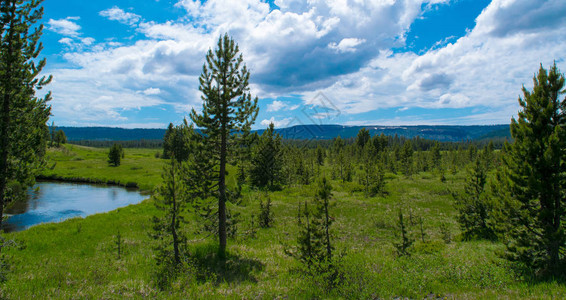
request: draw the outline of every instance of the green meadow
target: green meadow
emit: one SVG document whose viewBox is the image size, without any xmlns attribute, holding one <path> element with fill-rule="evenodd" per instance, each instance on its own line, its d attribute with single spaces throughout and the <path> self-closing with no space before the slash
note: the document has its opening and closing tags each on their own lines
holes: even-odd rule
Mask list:
<svg viewBox="0 0 566 300">
<path fill-rule="evenodd" d="M 142 203 L 83 218 L 76 218 L 59 223 L 38 225 L 24 231 L 6 234 L 5 238 L 15 241 L 6 251 L 11 268 L 7 275 L 7 281 L 0 286 L 0 297 L 11 299 L 39 298 L 84 299 L 158 298 L 169 299 L 216 298 L 257 299 L 289 298 L 293 299 L 324 298 L 377 299 L 419 298 L 478 299 L 558 299 L 566 297 L 566 287 L 560 282 L 535 282 L 527 280 L 513 265 L 498 255 L 505 247 L 501 243 L 486 241 L 462 241 L 451 194 L 463 188 L 465 173 L 447 174 L 444 183 L 433 173 L 421 173 L 408 177 L 386 173 L 386 194 L 367 199 L 357 184 L 333 181 L 333 204 L 331 214 L 335 220 L 331 230 L 336 251 L 340 257 L 340 279 L 329 289 L 317 276 L 305 276 L 299 262 L 285 253 L 297 244 L 297 215 L 299 203 L 314 196 L 313 185 L 292 185 L 268 194 L 273 204 L 274 224 L 272 228 L 262 229 L 252 226 L 251 216 L 259 214 L 259 198 L 266 199 L 266 194 L 244 185 L 241 203 L 229 207 L 239 214 L 236 236 L 228 240 L 228 258 L 223 262 L 214 256 L 217 242 L 214 237 L 195 233 L 197 225 L 190 211 L 185 212 L 189 223 L 182 228 L 188 236 L 187 247 L 189 251 L 185 270 L 165 289 L 158 288 L 153 239 L 149 236 L 152 226 L 151 217 L 159 213 L 149 195 Z M 161 182 L 161 172 L 165 161 L 155 157 L 156 149 L 125 149 L 125 156 L 120 167 L 109 167 L 107 161 L 108 149 L 91 148 L 71 145 L 56 149 L 50 149 L 45 177 L 65 179 L 87 178 L 105 182 L 111 181 L 122 184 L 135 183 L 143 190 L 150 191 Z M 403 211 L 410 236 L 414 241 L 410 256 L 398 257 L 394 243 L 399 242 L 398 217 L 399 210 Z M 229 173 L 229 183 L 234 184 L 233 172 Z"/>
</svg>

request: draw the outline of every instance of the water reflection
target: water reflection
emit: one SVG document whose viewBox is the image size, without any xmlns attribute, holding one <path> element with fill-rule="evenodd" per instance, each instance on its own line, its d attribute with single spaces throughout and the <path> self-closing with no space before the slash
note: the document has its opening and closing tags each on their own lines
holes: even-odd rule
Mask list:
<svg viewBox="0 0 566 300">
<path fill-rule="evenodd" d="M 41 182 L 28 192 L 29 196 L 27 201 L 16 204 L 6 210 L 6 214 L 13 215 L 3 222 L 3 229 L 7 232 L 23 230 L 37 224 L 49 222 L 59 222 L 74 217 L 85 217 L 89 215 L 110 211 L 120 207 L 141 202 L 145 197 L 136 190 L 121 188 L 123 187 L 49 182 Z"/>
</svg>

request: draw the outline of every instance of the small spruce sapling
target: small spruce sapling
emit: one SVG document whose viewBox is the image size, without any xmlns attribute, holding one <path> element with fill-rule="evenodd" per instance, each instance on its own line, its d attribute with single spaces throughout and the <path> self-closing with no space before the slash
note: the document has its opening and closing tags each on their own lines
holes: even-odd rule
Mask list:
<svg viewBox="0 0 566 300">
<path fill-rule="evenodd" d="M 452 239 L 452 234 L 450 229 L 447 223 L 441 223 L 440 226 L 440 230 L 441 236 L 444 242 L 447 244 L 451 243 Z"/>
<path fill-rule="evenodd" d="M 262 228 L 268 228 L 272 226 L 274 218 L 273 213 L 271 209 L 272 204 L 271 203 L 271 199 L 267 193 L 266 194 L 267 201 L 264 203 L 262 198 L 260 198 L 260 203 L 259 226 Z"/>
<path fill-rule="evenodd" d="M 422 215 L 420 218 L 419 216 L 419 221 L 420 229 L 421 239 L 422 243 L 425 243 L 426 234 L 423 228 L 423 220 Z"/>
<path fill-rule="evenodd" d="M 304 206 L 299 205 L 298 221 L 299 229 L 297 252 L 290 254 L 294 256 L 311 270 L 331 271 L 332 265 L 332 253 L 333 249 L 330 232 L 330 227 L 334 219 L 330 215 L 329 211 L 332 194 L 332 187 L 324 176 L 319 182 L 317 191 L 314 200 L 315 208 L 310 210 L 307 201 L 304 202 Z"/>
<path fill-rule="evenodd" d="M 398 257 L 399 256 L 409 256 L 410 254 L 409 250 L 412 245 L 414 241 L 413 240 L 409 235 L 407 228 L 405 224 L 402 210 L 400 208 L 399 212 L 398 227 L 398 234 L 400 238 L 399 242 L 394 243 L 394 245 L 397 250 Z"/>
</svg>

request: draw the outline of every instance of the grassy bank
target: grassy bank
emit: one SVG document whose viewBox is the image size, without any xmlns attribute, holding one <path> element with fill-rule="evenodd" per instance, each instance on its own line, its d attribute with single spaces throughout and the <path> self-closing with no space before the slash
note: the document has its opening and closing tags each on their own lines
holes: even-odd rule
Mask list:
<svg viewBox="0 0 566 300">
<path fill-rule="evenodd" d="M 41 175 L 42 178 L 56 179 L 83 182 L 106 183 L 125 185 L 135 183 L 141 190 L 151 190 L 157 184 L 161 183 L 161 173 L 164 161 L 160 159 L 155 158 L 155 154 L 161 150 L 155 149 L 125 149 L 125 158 L 122 158 L 120 166 L 116 167 L 110 167 L 107 162 L 108 158 L 108 149 L 104 148 L 94 148 L 75 145 L 65 145 L 60 148 L 50 148 L 48 152 L 48 166 Z"/>
<path fill-rule="evenodd" d="M 161 292 L 156 286 L 153 240 L 147 235 L 152 226 L 150 218 L 157 213 L 151 199 L 107 213 L 69 220 L 61 223 L 36 226 L 25 231 L 4 235 L 9 239 L 15 239 L 17 246 L 6 249 L 13 267 L 6 282 L 1 287 L 1 296 L 8 298 L 102 298 L 107 299 L 128 297 L 149 298 L 297 298 L 394 298 L 398 297 L 423 298 L 428 296 L 455 298 L 566 298 L 566 287 L 560 282 L 526 282 L 510 264 L 496 255 L 504 245 L 487 241 L 461 242 L 450 191 L 462 189 L 464 174 L 448 175 L 446 182 L 441 182 L 436 175 L 424 173 L 409 178 L 388 174 L 387 195 L 366 199 L 354 184 L 333 182 L 335 206 L 330 210 L 335 219 L 332 229 L 336 250 L 344 253 L 341 265 L 342 277 L 331 292 L 324 292 L 319 278 L 311 278 L 298 271 L 299 264 L 284 252 L 295 243 L 298 229 L 296 224 L 297 208 L 300 201 L 313 196 L 313 186 L 290 186 L 281 191 L 271 193 L 276 225 L 268 229 L 251 230 L 251 214 L 258 215 L 261 193 L 245 188 L 241 205 L 231 209 L 240 213 L 237 237 L 228 241 L 229 257 L 224 265 L 213 257 L 215 240 L 194 234 L 197 224 L 191 220 L 186 227 L 191 258 L 191 270 L 173 283 L 170 289 Z M 138 183 L 141 188 L 149 190 L 161 181 L 160 175 L 163 161 L 154 157 L 156 150 L 126 149 L 126 155 L 121 166 L 114 168 L 106 164 L 106 150 L 67 145 L 64 150 L 50 150 L 50 165 L 57 164 L 44 174 L 70 178 L 77 177 Z M 397 257 L 393 243 L 398 241 L 397 218 L 400 208 L 404 211 L 410 234 L 415 241 L 411 256 Z M 118 258 L 116 243 L 120 231 L 123 254 Z M 424 242 L 420 229 L 420 218 L 423 222 Z"/>
</svg>

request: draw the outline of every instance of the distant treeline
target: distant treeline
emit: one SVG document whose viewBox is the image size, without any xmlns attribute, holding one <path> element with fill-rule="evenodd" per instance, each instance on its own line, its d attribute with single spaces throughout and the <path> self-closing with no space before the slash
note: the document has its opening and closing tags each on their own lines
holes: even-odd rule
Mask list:
<svg viewBox="0 0 566 300">
<path fill-rule="evenodd" d="M 486 125 L 464 126 L 355 126 L 330 125 L 299 125 L 286 128 L 275 129 L 275 133 L 279 134 L 282 139 L 295 140 L 331 140 L 339 136 L 343 139 L 355 138 L 360 130 L 364 128 L 368 130 L 371 136 L 381 135 L 414 138 L 418 136 L 423 139 L 445 142 L 458 142 L 470 140 L 502 139 L 510 138 L 509 125 Z M 132 141 L 145 140 L 150 141 L 163 139 L 166 129 L 132 129 L 101 127 L 75 127 L 57 126 L 57 130 L 63 130 L 68 141 Z M 265 129 L 251 131 L 261 135 Z M 104 145 L 112 145 L 108 143 Z"/>
<path fill-rule="evenodd" d="M 86 140 L 70 141 L 67 143 L 77 145 L 100 148 L 108 148 L 115 144 L 121 144 L 123 148 L 163 148 L 163 139 L 156 139 L 148 140 L 142 139 L 140 140 L 127 140 L 121 141 L 99 140 Z"/>
<path fill-rule="evenodd" d="M 125 140 L 121 141 L 101 140 L 89 140 L 69 141 L 70 144 L 100 148 L 108 148 L 115 144 L 120 144 L 125 148 L 141 148 L 158 149 L 163 147 L 163 139 L 152 139 L 150 140 L 142 139 L 140 140 Z M 380 136 L 384 143 L 392 147 L 396 145 L 402 146 L 406 141 L 410 140 L 415 151 L 427 151 L 435 145 L 437 141 L 429 139 L 425 139 L 418 136 L 411 138 L 396 135 L 394 136 L 387 136 L 382 134 Z M 501 149 L 507 139 L 505 138 L 497 137 L 491 139 L 460 141 L 462 142 L 438 142 L 442 151 L 455 150 L 460 147 L 467 148 L 471 145 L 482 148 L 492 142 L 495 149 Z M 282 143 L 286 145 L 290 145 L 301 148 L 315 148 L 319 146 L 326 148 L 330 147 L 333 143 L 334 139 L 329 140 L 301 139 L 283 139 Z M 353 144 L 357 138 L 354 137 L 344 139 L 345 145 Z"/>
<path fill-rule="evenodd" d="M 77 141 L 129 141 L 146 140 L 150 141 L 155 140 L 162 140 L 165 133 L 165 129 L 130 129 L 106 127 L 77 127 L 57 126 L 57 129 L 64 131 L 69 141 L 74 143 Z M 112 146 L 112 143 L 108 144 Z"/>
<path fill-rule="evenodd" d="M 467 148 L 472 145 L 476 146 L 478 148 L 482 148 L 486 146 L 491 142 L 495 150 L 496 149 L 502 149 L 505 141 L 511 142 L 510 139 L 499 137 L 487 138 L 480 140 L 468 140 L 457 142 L 439 142 L 435 140 L 422 138 L 418 136 L 411 138 L 396 135 L 392 136 L 382 134 L 376 137 L 382 140 L 381 143 L 392 147 L 404 145 L 406 141 L 410 141 L 414 151 L 428 151 L 438 143 L 440 150 L 446 151 L 455 150 L 459 148 Z M 302 139 L 304 140 L 283 139 L 281 143 L 300 148 L 307 148 L 312 149 L 320 146 L 324 148 L 330 148 L 333 144 L 335 139 L 325 140 L 310 140 Z M 343 139 L 345 145 L 350 145 L 356 143 L 356 137 L 352 137 Z"/>
</svg>

